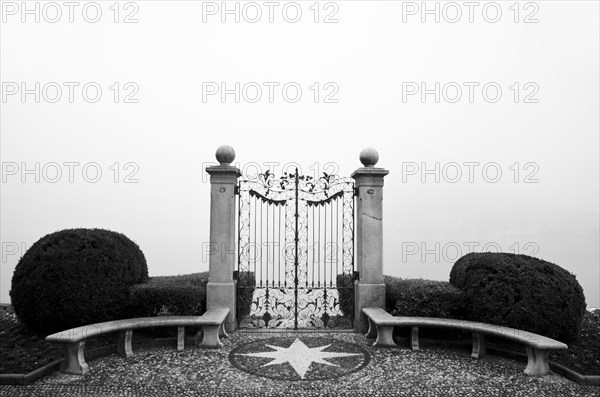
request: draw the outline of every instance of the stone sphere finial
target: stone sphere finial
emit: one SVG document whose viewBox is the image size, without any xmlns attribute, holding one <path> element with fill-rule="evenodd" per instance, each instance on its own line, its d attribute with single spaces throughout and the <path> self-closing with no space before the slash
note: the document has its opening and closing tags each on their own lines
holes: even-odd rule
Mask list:
<svg viewBox="0 0 600 397">
<path fill-rule="evenodd" d="M 216 150 L 216 154 L 215 155 L 217 160 L 220 164 L 221 165 L 229 165 L 234 161 L 235 157 L 235 151 L 231 146 L 227 145 L 222 145 Z"/>
<path fill-rule="evenodd" d="M 378 151 L 372 148 L 364 148 L 360 153 L 359 158 L 362 164 L 366 167 L 374 167 L 376 163 L 377 163 L 379 159 L 379 156 Z"/>
</svg>

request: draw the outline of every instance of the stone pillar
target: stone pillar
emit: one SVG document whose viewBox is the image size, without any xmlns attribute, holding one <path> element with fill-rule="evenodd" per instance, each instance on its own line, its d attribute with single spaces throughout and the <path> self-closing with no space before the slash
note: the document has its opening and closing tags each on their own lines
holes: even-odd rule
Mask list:
<svg viewBox="0 0 600 397">
<path fill-rule="evenodd" d="M 359 277 L 355 284 L 355 313 L 354 326 L 357 331 L 364 333 L 368 328 L 368 320 L 362 313 L 363 308 L 386 308 L 386 289 L 383 279 L 383 242 L 382 209 L 384 177 L 388 174 L 388 170 L 374 167 L 380 157 L 375 149 L 367 148 L 360 153 L 360 160 L 364 167 L 359 168 L 351 175 L 354 180 L 358 193 L 356 208 L 356 251 L 355 258 Z"/>
<path fill-rule="evenodd" d="M 236 283 L 233 279 L 233 273 L 236 261 L 235 252 L 236 243 L 235 238 L 235 189 L 238 177 L 242 174 L 238 168 L 230 165 L 235 158 L 235 152 L 232 147 L 224 145 L 218 148 L 215 155 L 220 165 L 206 167 L 206 172 L 210 174 L 211 192 L 210 221 L 209 270 L 209 279 L 207 287 L 207 309 L 222 308 L 229 308 L 230 312 L 225 322 L 225 329 L 229 332 L 234 332 L 237 326 L 236 317 Z"/>
</svg>

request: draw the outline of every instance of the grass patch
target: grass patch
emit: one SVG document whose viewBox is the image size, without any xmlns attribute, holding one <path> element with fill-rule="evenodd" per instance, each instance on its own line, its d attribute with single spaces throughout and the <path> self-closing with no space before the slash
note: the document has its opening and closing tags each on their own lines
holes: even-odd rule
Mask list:
<svg viewBox="0 0 600 397">
<path fill-rule="evenodd" d="M 26 374 L 64 356 L 64 347 L 60 344 L 50 343 L 45 341 L 45 336 L 38 335 L 29 330 L 19 321 L 14 313 L 9 313 L 5 311 L 0 311 L 0 374 Z M 86 339 L 86 349 L 91 349 L 117 342 L 117 334 L 114 333 L 90 338 Z"/>
<path fill-rule="evenodd" d="M 569 348 L 567 351 L 553 352 L 549 355 L 550 360 L 556 362 L 576 371 L 583 375 L 600 375 L 600 309 L 592 311 L 586 311 L 583 318 L 581 330 L 577 338 L 572 342 L 568 344 Z"/>
<path fill-rule="evenodd" d="M 18 322 L 16 315 L 0 310 L 0 373 L 28 373 L 51 362 L 56 359 L 62 357 L 63 351 L 62 346 L 49 344 L 41 337 L 28 330 L 25 326 Z"/>
</svg>

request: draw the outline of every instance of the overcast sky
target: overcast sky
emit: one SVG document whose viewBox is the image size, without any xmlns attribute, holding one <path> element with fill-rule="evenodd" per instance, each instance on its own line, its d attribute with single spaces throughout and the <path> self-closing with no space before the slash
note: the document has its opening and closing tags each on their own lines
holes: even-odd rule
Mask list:
<svg viewBox="0 0 600 397">
<path fill-rule="evenodd" d="M 9 303 L 10 280 L 18 259 L 30 245 L 49 232 L 76 227 L 100 227 L 122 232 L 139 244 L 146 256 L 151 275 L 183 274 L 209 269 L 203 247 L 209 236 L 209 183 L 204 167 L 213 161 L 217 146 L 228 143 L 236 149 L 238 166 L 247 173 L 266 170 L 275 161 L 274 173 L 280 175 L 286 163 L 297 162 L 305 174 L 331 170 L 348 177 L 359 166 L 358 153 L 369 145 L 380 153 L 379 166 L 389 170 L 384 189 L 384 273 L 399 276 L 447 280 L 454 260 L 470 251 L 501 251 L 529 254 L 555 263 L 574 273 L 584 288 L 588 306 L 600 307 L 599 230 L 599 2 L 591 1 L 479 2 L 471 8 L 463 3 L 426 2 L 431 13 L 424 13 L 420 2 L 383 1 L 287 2 L 226 2 L 231 14 L 223 13 L 221 2 L 157 1 L 77 3 L 72 9 L 62 3 L 26 2 L 32 13 L 25 13 L 20 2 L 2 1 L 0 40 L 2 95 L 0 122 L 2 172 L 0 302 Z"/>
</svg>

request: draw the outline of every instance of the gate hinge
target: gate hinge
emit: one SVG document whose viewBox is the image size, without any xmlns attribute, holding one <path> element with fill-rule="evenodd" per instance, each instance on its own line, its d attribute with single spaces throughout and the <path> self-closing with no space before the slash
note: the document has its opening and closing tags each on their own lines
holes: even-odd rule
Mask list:
<svg viewBox="0 0 600 397">
<path fill-rule="evenodd" d="M 359 189 L 358 187 L 354 187 L 354 196 L 357 197 L 359 196 Z"/>
<path fill-rule="evenodd" d="M 234 188 L 234 194 L 238 195 L 240 191 L 239 185 L 235 185 Z"/>
<path fill-rule="evenodd" d="M 359 271 L 354 271 L 353 277 L 354 275 L 354 280 L 359 280 Z"/>
</svg>

